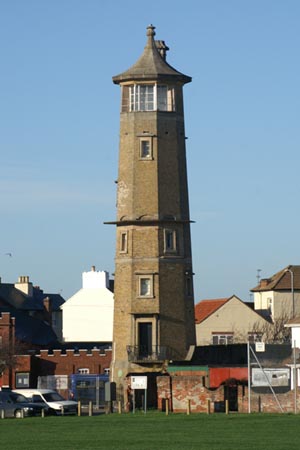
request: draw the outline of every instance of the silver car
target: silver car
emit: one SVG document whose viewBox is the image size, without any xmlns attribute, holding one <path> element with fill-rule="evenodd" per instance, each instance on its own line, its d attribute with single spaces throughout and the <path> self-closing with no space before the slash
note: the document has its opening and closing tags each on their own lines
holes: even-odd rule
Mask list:
<svg viewBox="0 0 300 450">
<path fill-rule="evenodd" d="M 0 390 L 0 417 L 4 418 L 8 417 L 12 417 L 21 418 L 29 416 L 40 416 L 48 413 L 48 408 L 45 406 L 35 404 L 30 402 L 27 398 L 20 394 L 13 392 L 9 390 Z"/>
</svg>

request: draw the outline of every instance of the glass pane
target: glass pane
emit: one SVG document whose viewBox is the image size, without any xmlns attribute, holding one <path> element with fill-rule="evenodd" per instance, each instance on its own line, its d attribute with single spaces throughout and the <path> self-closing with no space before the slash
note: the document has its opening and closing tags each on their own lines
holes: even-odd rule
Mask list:
<svg viewBox="0 0 300 450">
<path fill-rule="evenodd" d="M 149 158 L 150 156 L 150 141 L 148 140 L 142 140 L 141 143 L 141 158 Z"/>
<path fill-rule="evenodd" d="M 168 110 L 167 97 L 167 86 L 157 86 L 157 109 L 162 111 L 166 111 Z"/>
<path fill-rule="evenodd" d="M 143 296 L 149 296 L 151 291 L 150 290 L 150 278 L 141 278 L 140 281 L 140 295 Z"/>
</svg>

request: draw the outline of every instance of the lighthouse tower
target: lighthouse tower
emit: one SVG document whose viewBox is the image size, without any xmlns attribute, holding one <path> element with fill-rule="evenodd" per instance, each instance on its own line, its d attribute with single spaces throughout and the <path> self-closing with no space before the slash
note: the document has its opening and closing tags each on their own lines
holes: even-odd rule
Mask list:
<svg viewBox="0 0 300 450">
<path fill-rule="evenodd" d="M 193 281 L 185 140 L 183 97 L 182 89 L 184 84 L 190 82 L 191 78 L 177 71 L 166 62 L 167 47 L 164 42 L 155 40 L 155 27 L 151 25 L 147 27 L 147 43 L 141 56 L 131 68 L 112 79 L 121 89 L 120 135 L 117 206 L 117 220 L 109 223 L 116 224 L 115 292 L 113 343 L 113 358 L 111 368 L 111 378 L 120 389 L 127 375 L 162 371 L 167 361 L 185 359 L 190 347 L 195 344 Z"/>
</svg>

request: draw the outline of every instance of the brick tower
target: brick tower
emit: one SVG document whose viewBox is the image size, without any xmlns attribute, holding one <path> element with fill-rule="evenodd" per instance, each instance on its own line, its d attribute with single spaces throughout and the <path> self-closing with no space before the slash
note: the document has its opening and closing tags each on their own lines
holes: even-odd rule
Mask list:
<svg viewBox="0 0 300 450">
<path fill-rule="evenodd" d="M 194 304 L 193 289 L 189 207 L 186 164 L 185 137 L 182 87 L 192 79 L 177 71 L 166 62 L 167 47 L 163 41 L 155 41 L 155 29 L 152 25 L 147 28 L 147 42 L 142 55 L 131 68 L 113 78 L 113 82 L 121 87 L 120 135 L 117 210 L 116 231 L 114 334 L 113 360 L 111 367 L 111 378 L 121 387 L 128 373 L 160 372 L 167 361 L 184 359 L 191 345 L 195 344 Z"/>
</svg>

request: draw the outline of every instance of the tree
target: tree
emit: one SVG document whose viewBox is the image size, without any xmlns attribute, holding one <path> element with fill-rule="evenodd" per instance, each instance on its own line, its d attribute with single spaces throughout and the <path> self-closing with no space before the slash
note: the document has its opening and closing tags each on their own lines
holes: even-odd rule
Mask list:
<svg viewBox="0 0 300 450">
<path fill-rule="evenodd" d="M 255 323 L 252 330 L 251 329 L 251 334 L 261 335 L 261 340 L 266 343 L 271 344 L 275 344 L 275 343 L 279 344 L 286 343 L 290 342 L 291 338 L 291 329 L 284 326 L 290 318 L 289 314 L 284 313 L 279 317 L 278 317 L 271 322 L 259 323 Z"/>
</svg>

